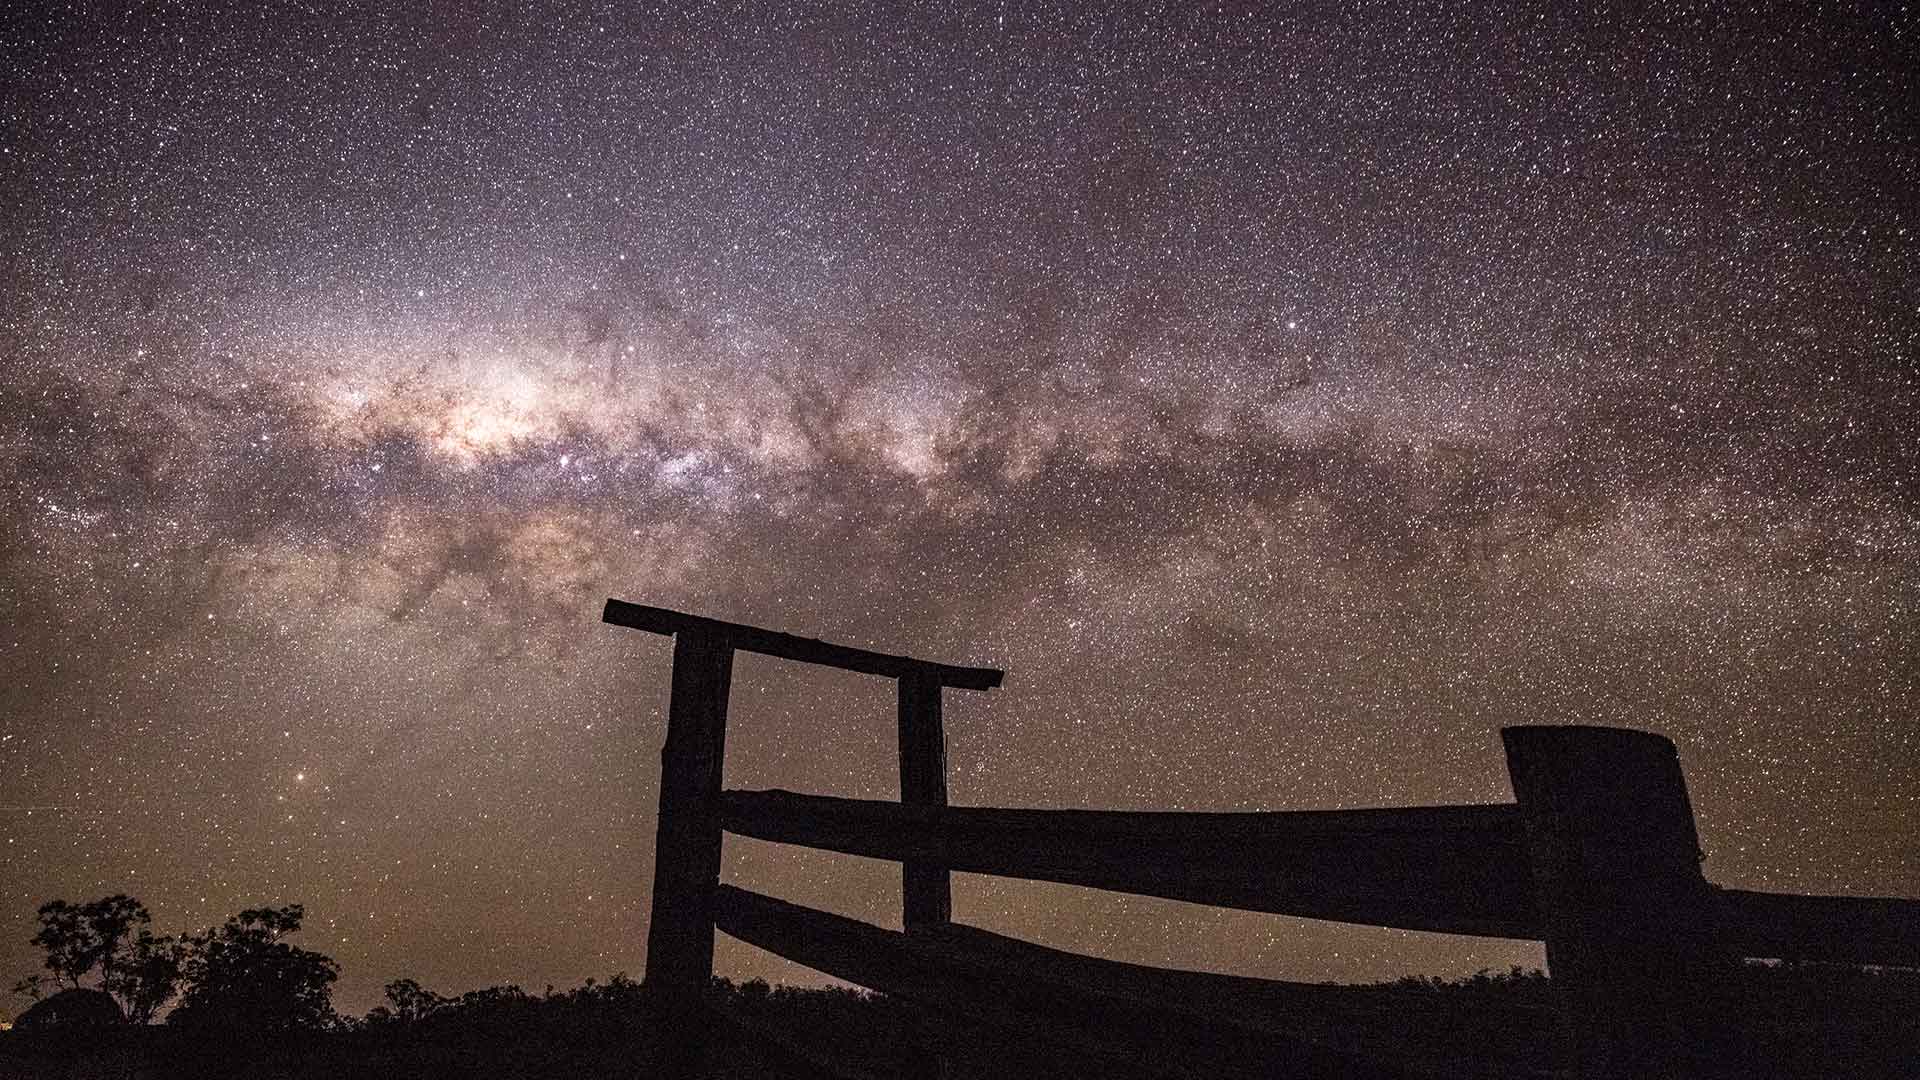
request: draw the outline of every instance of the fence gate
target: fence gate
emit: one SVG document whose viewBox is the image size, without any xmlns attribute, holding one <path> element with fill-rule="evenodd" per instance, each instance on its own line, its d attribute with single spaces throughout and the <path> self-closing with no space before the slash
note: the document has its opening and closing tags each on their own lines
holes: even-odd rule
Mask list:
<svg viewBox="0 0 1920 1080">
<path fill-rule="evenodd" d="M 1211 813 L 1006 809 L 947 805 L 942 691 L 999 687 L 1003 672 L 896 656 L 610 599 L 603 621 L 675 637 L 645 982 L 679 1016 L 662 1072 L 697 1074 L 715 928 L 837 978 L 1066 1044 L 1086 1053 L 1171 1076 L 1377 1077 L 1514 1075 L 1487 1063 L 1463 1061 L 1436 1074 L 1380 1051 L 1364 1029 L 1302 1034 L 1284 1019 L 1336 989 L 1131 965 L 1046 948 L 951 922 L 949 873 L 956 870 L 1099 888 L 1238 909 L 1426 931 L 1543 940 L 1558 1006 L 1556 1063 L 1542 1075 L 1603 1078 L 1686 1075 L 1693 1067 L 1695 1008 L 1688 975 L 1735 957 L 1772 957 L 1920 967 L 1920 901 L 1776 895 L 1720 888 L 1705 881 L 1691 804 L 1674 744 L 1656 733 L 1588 726 L 1518 726 L 1501 731 L 1516 803 L 1356 810 Z M 899 803 L 720 788 L 732 657 L 739 650 L 896 679 L 901 797 Z M 903 933 L 725 886 L 719 880 L 722 832 L 901 863 Z"/>
</svg>

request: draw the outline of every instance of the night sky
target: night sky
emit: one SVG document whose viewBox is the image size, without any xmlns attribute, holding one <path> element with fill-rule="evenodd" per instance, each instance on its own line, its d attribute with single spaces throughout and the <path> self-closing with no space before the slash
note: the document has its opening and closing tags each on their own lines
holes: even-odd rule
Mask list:
<svg viewBox="0 0 1920 1080">
<path fill-rule="evenodd" d="M 1561 720 L 1653 728 L 1678 742 L 1714 881 L 1781 891 L 1920 896 L 1920 18 L 1887 5 L 1765 21 L 1712 6 L 1660 17 L 1339 4 L 1340 17 L 1182 4 L 1094 13 L 1017 3 L 546 9 L 537 15 L 423 4 L 9 12 L 0 27 L 0 984 L 36 970 L 32 912 L 43 900 L 134 893 L 174 932 L 262 903 L 305 903 L 303 943 L 341 961 L 340 1006 L 363 1011 L 398 976 L 447 992 L 512 981 L 533 990 L 642 969 L 670 643 L 598 622 L 608 595 L 931 659 L 1005 667 L 1004 690 L 946 694 L 955 803 L 1185 809 L 1309 808 L 1510 800 L 1498 727 Z M 1126 959 L 1300 979 L 1358 980 L 1542 962 L 1537 944 L 1363 929 L 963 875 L 957 917 L 1040 941 Z M 727 784 L 896 798 L 892 682 L 742 656 L 737 665 Z M 729 880 L 898 926 L 897 867 L 730 839 Z M 820 978 L 723 937 L 720 974 Z"/>
</svg>

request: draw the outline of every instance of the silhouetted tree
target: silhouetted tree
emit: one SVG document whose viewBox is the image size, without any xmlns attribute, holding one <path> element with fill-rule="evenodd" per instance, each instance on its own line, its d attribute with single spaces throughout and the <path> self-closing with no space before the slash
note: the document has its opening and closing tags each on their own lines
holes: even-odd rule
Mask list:
<svg viewBox="0 0 1920 1080">
<path fill-rule="evenodd" d="M 182 971 L 188 987 L 177 1009 L 169 1016 L 169 1023 L 192 1027 L 255 1031 L 326 1028 L 336 1021 L 330 995 L 339 966 L 326 955 L 293 946 L 279 939 L 299 930 L 304 913 L 301 904 L 280 908 L 250 909 L 201 934 L 187 936 Z"/>
<path fill-rule="evenodd" d="M 181 981 L 186 947 L 175 938 L 155 935 L 142 928 L 111 966 L 104 972 L 101 986 L 122 1002 L 130 1021 L 137 1024 L 150 1023 L 158 1010 L 174 997 Z"/>
<path fill-rule="evenodd" d="M 89 903 L 76 905 L 56 898 L 38 909 L 40 928 L 31 941 L 45 952 L 44 962 L 56 987 L 78 989 L 97 972 L 99 988 L 115 996 L 132 1022 L 145 1024 L 175 994 L 180 978 L 181 946 L 174 939 L 150 933 L 151 914 L 140 901 L 121 893 Z M 39 999 L 48 979 L 34 974 L 15 985 L 14 990 Z"/>
<path fill-rule="evenodd" d="M 388 1011 L 390 1018 L 405 1022 L 410 1022 L 424 1019 L 442 1010 L 453 1002 L 423 987 L 414 979 L 400 979 L 388 983 L 385 988 L 385 995 L 390 1004 Z"/>
<path fill-rule="evenodd" d="M 78 988 L 94 969 L 108 964 L 134 926 L 145 926 L 151 922 L 150 912 L 138 901 L 122 893 L 90 903 L 77 905 L 56 898 L 37 909 L 41 928 L 31 940 L 46 952 L 44 964 L 64 986 Z"/>
</svg>

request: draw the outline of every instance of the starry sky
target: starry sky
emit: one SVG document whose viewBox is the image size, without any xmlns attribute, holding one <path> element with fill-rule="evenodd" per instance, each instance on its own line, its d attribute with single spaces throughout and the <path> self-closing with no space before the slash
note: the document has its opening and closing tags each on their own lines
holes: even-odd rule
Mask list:
<svg viewBox="0 0 1920 1080">
<path fill-rule="evenodd" d="M 129 891 L 176 931 L 261 903 L 305 903 L 304 943 L 341 961 L 340 1006 L 360 1011 L 403 975 L 448 993 L 508 981 L 536 990 L 643 967 L 669 643 L 597 621 L 608 595 L 1008 673 L 1004 690 L 946 695 L 955 803 L 1204 810 L 1507 801 L 1500 725 L 1565 721 L 1650 727 L 1679 743 L 1714 881 L 1776 891 L 1920 896 L 1920 19 L 1892 4 L 1770 17 L 1678 3 L 1647 13 L 1384 4 L 1073 7 L 1020 3 L 505 6 L 294 4 L 13 10 L 0 31 L 0 635 L 0 977 L 31 972 L 34 907 Z M 976 924 L 1110 957 L 1289 978 L 1358 980 L 1542 962 L 1537 944 L 1357 928 L 963 875 L 955 912 Z M 727 784 L 896 798 L 891 682 L 743 656 L 736 666 Z M 897 926 L 895 866 L 730 839 L 728 880 Z M 723 937 L 718 971 L 802 982 L 817 976 Z"/>
</svg>

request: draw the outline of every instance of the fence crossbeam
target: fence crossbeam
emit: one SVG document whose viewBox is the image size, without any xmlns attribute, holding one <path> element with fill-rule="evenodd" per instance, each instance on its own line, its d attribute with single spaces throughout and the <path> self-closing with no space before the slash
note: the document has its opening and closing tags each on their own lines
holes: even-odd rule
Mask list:
<svg viewBox="0 0 1920 1080">
<path fill-rule="evenodd" d="M 689 631 L 705 635 L 731 648 L 806 663 L 895 678 L 914 677 L 929 680 L 938 685 L 980 690 L 999 687 L 1005 674 L 999 669 L 951 665 L 835 644 L 739 623 L 722 621 L 609 598 L 605 604 L 603 622 L 669 636 Z"/>
<path fill-rule="evenodd" d="M 1159 1004 L 1131 1000 L 1098 987 L 1062 986 L 1008 965 L 1003 958 L 970 961 L 964 947 L 942 933 L 910 935 L 723 885 L 715 896 L 718 928 L 730 935 L 836 977 L 933 1006 L 954 1010 L 1005 1028 L 1026 1031 L 1114 1062 L 1146 1067 L 1164 1075 L 1201 1078 L 1228 1076 L 1407 1080 L 1418 1073 L 1304 1040 L 1248 1029 L 1217 1018 L 1171 1012 Z"/>
<path fill-rule="evenodd" d="M 1722 946 L 1736 956 L 1894 966 L 1920 967 L 1920 901 L 1896 898 L 1788 895 L 1718 888 L 1712 901 Z"/>
<path fill-rule="evenodd" d="M 781 792 L 726 791 L 720 797 L 721 826 L 738 835 L 908 863 L 918 860 L 960 871 L 1056 882 L 1240 909 L 1441 932 L 1517 938 L 1538 938 L 1542 929 L 1529 886 L 1524 829 L 1516 806 L 1498 805 L 1256 813 L 1200 813 L 928 807 Z"/>
</svg>

